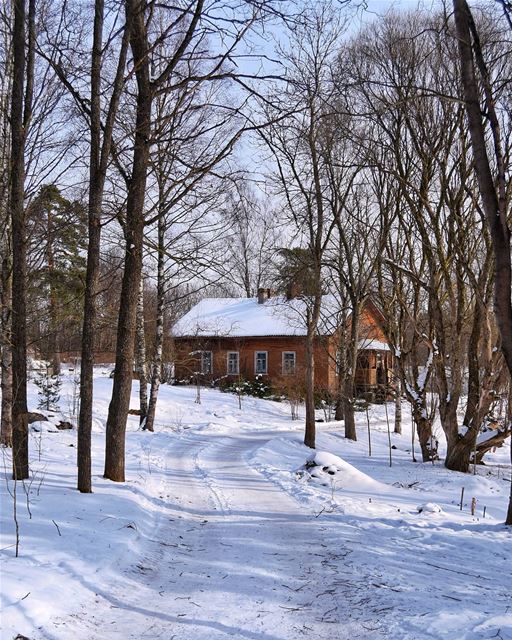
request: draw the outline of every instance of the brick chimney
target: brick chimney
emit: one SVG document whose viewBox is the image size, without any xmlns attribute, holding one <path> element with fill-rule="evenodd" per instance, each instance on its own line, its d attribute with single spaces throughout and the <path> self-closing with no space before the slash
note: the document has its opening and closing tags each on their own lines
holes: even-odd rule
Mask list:
<svg viewBox="0 0 512 640">
<path fill-rule="evenodd" d="M 270 298 L 272 294 L 271 289 L 267 288 L 259 288 L 257 294 L 257 300 L 258 304 L 264 304 L 266 300 L 270 299 Z"/>
</svg>

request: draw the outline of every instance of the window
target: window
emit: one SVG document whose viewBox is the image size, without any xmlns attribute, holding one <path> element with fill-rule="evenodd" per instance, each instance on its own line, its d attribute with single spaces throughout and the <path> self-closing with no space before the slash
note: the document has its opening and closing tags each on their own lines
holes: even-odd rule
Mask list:
<svg viewBox="0 0 512 640">
<path fill-rule="evenodd" d="M 295 374 L 296 366 L 296 352 L 283 352 L 282 357 L 282 371 L 284 375 L 290 375 Z"/>
<path fill-rule="evenodd" d="M 228 352 L 227 357 L 227 373 L 232 375 L 235 374 L 239 374 L 239 352 Z"/>
<path fill-rule="evenodd" d="M 267 352 L 255 352 L 255 374 L 266 374 L 268 365 L 267 360 Z"/>
<path fill-rule="evenodd" d="M 212 351 L 201 351 L 201 374 L 212 374 Z"/>
</svg>

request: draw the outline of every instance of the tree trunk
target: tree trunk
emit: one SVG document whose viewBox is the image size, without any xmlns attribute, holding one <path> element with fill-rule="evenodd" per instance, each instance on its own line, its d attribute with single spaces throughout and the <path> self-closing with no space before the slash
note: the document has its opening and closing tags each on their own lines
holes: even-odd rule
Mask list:
<svg viewBox="0 0 512 640">
<path fill-rule="evenodd" d="M 491 235 L 494 250 L 495 264 L 495 279 L 494 300 L 495 314 L 501 337 L 501 346 L 509 372 L 512 376 L 512 309 L 511 298 L 512 272 L 510 248 L 510 230 L 508 226 L 508 209 L 507 196 L 508 180 L 505 170 L 505 157 L 501 139 L 500 126 L 495 107 L 486 64 L 481 50 L 472 15 L 466 0 L 453 0 L 454 14 L 458 43 L 462 85 L 477 178 L 484 211 Z M 480 72 L 485 97 L 486 113 L 492 134 L 497 176 L 493 175 L 487 151 L 488 147 L 482 113 L 479 88 L 475 70 L 475 59 Z M 507 524 L 512 524 L 512 489 L 508 507 Z"/>
<path fill-rule="evenodd" d="M 337 381 L 335 415 L 335 420 L 339 421 L 344 420 L 344 402 L 343 404 L 344 391 L 343 387 L 346 376 L 346 359 L 347 355 L 346 342 L 346 319 L 344 316 L 340 323 L 342 326 L 339 331 L 337 349 L 336 363 Z"/>
<path fill-rule="evenodd" d="M 136 344 L 135 348 L 136 360 L 136 370 L 139 381 L 140 425 L 144 428 L 147 419 L 148 407 L 148 397 L 147 388 L 148 382 L 147 377 L 146 354 L 145 336 L 144 315 L 144 286 L 143 279 L 141 276 L 139 287 L 139 293 L 137 305 L 136 332 Z"/>
<path fill-rule="evenodd" d="M 129 182 L 126 209 L 126 227 L 125 231 L 126 245 L 117 334 L 116 359 L 112 396 L 109 408 L 106 428 L 105 477 L 114 481 L 125 482 L 125 435 L 132 385 L 134 347 L 138 293 L 142 267 L 143 234 L 144 228 L 144 206 L 151 134 L 151 119 L 152 91 L 150 82 L 147 32 L 142 0 L 127 0 L 126 5 L 127 20 L 132 19 L 130 43 L 133 56 L 137 85 L 136 127 L 131 176 Z"/>
<path fill-rule="evenodd" d="M 446 436 L 447 446 L 445 465 L 448 469 L 464 472 L 469 470 L 470 459 L 474 449 L 479 426 L 473 425 L 473 428 L 469 428 L 464 436 L 459 435 L 458 418 L 456 408 L 458 403 L 457 400 L 451 398 L 447 403 L 441 395 L 439 398 L 439 412 L 443 430 Z"/>
<path fill-rule="evenodd" d="M 54 268 L 53 225 L 51 207 L 48 207 L 47 220 L 47 261 L 49 288 L 49 326 L 48 355 L 51 362 L 52 370 L 52 375 L 60 375 L 61 369 L 58 323 L 58 305 L 54 282 Z"/>
<path fill-rule="evenodd" d="M 470 429 L 464 437 L 457 437 L 454 439 L 450 438 L 447 444 L 447 454 L 445 460 L 445 465 L 448 469 L 465 473 L 469 471 L 471 456 L 474 453 L 475 443 L 477 433 L 475 429 Z"/>
<path fill-rule="evenodd" d="M 419 444 L 421 449 L 423 462 L 431 461 L 432 457 L 431 445 L 432 437 L 432 424 L 430 420 L 424 416 L 424 413 L 422 407 L 418 407 L 413 404 L 412 406 L 413 410 L 413 416 L 417 431 Z M 411 426 L 414 430 L 414 425 Z"/>
<path fill-rule="evenodd" d="M 395 410 L 394 429 L 394 433 L 401 435 L 402 433 L 402 417 L 401 394 L 401 381 L 398 375 L 396 375 L 395 380 Z"/>
<path fill-rule="evenodd" d="M 157 311 L 156 318 L 155 351 L 154 360 L 152 364 L 151 383 L 150 395 L 147 419 L 145 425 L 145 430 L 154 431 L 154 424 L 159 388 L 161 381 L 163 347 L 164 329 L 164 307 L 165 299 L 164 263 L 165 241 L 165 221 L 163 215 L 159 218 L 158 227 L 158 251 L 157 274 Z"/>
<path fill-rule="evenodd" d="M 0 322 L 1 332 L 1 393 L 0 444 L 11 447 L 12 441 L 12 413 L 13 391 L 12 383 L 11 318 L 12 296 L 12 272 L 10 238 L 10 225 L 6 225 L 1 277 L 1 318 Z"/>
<path fill-rule="evenodd" d="M 89 236 L 87 258 L 86 283 L 84 299 L 84 312 L 82 332 L 81 352 L 80 387 L 80 406 L 77 448 L 78 480 L 77 489 L 83 493 L 90 493 L 92 489 L 91 468 L 91 442 L 92 424 L 94 345 L 97 310 L 96 298 L 98 287 L 100 263 L 101 213 L 101 206 L 102 198 L 98 187 L 90 188 L 89 199 Z"/>
<path fill-rule="evenodd" d="M 78 474 L 78 490 L 86 494 L 92 491 L 91 470 L 91 443 L 93 396 L 93 371 L 97 307 L 96 303 L 100 270 L 101 214 L 105 179 L 110 153 L 113 129 L 123 82 L 131 23 L 127 18 L 124 30 L 119 56 L 115 80 L 103 135 L 103 146 L 101 142 L 101 68 L 103 44 L 102 39 L 104 16 L 104 0 L 95 0 L 94 32 L 91 64 L 90 169 L 89 173 L 88 236 L 87 264 L 81 349 L 80 392 L 80 408 L 77 452 Z"/>
<path fill-rule="evenodd" d="M 313 327 L 311 320 L 308 324 L 305 353 L 306 359 L 305 382 L 305 431 L 304 444 L 309 447 L 314 449 L 316 444 L 315 400 L 314 394 L 315 384 L 315 363 L 314 344 L 316 327 Z"/>
<path fill-rule="evenodd" d="M 512 525 L 512 480 L 510 483 L 510 487 L 509 500 L 506 519 L 505 524 L 508 525 Z M 510 451 L 510 459 L 511 469 L 512 467 L 512 446 L 511 444 Z"/>
<path fill-rule="evenodd" d="M 92 493 L 91 464 L 91 446 L 93 390 L 94 343 L 97 312 L 96 298 L 98 287 L 100 267 L 101 217 L 104 182 L 105 177 L 100 167 L 101 127 L 101 103 L 100 99 L 101 83 L 102 38 L 104 14 L 104 0 L 95 0 L 94 31 L 91 64 L 91 95 L 90 154 L 88 214 L 88 244 L 83 324 L 82 329 L 80 383 L 80 404 L 77 455 L 78 472 L 77 485 L 78 490 L 83 493 Z"/>
<path fill-rule="evenodd" d="M 359 327 L 360 303 L 353 300 L 352 307 L 352 314 L 350 322 L 351 326 L 348 354 L 348 364 L 344 387 L 344 403 L 345 425 L 345 438 L 355 441 L 357 440 L 357 435 L 355 423 L 354 401 L 355 399 L 355 377 L 357 365 L 358 351 Z"/>
<path fill-rule="evenodd" d="M 342 392 L 338 391 L 335 408 L 335 416 L 334 416 L 336 421 L 340 421 L 344 420 L 344 412 L 343 403 Z"/>
<path fill-rule="evenodd" d="M 29 86 L 30 67 L 26 65 L 25 50 L 25 0 L 14 0 L 13 54 L 13 78 L 11 108 L 11 171 L 10 204 L 12 221 L 13 265 L 13 290 L 17 294 L 13 296 L 12 315 L 13 367 L 13 430 L 12 435 L 13 457 L 13 478 L 18 481 L 29 477 L 28 445 L 27 398 L 27 349 L 26 326 L 26 276 L 27 272 L 26 249 L 26 220 L 24 206 L 24 181 L 25 177 L 24 156 L 26 136 L 24 109 L 29 110 L 24 95 L 25 70 L 27 73 L 27 90 Z M 31 18 L 31 31 L 33 22 L 33 0 L 29 4 L 29 19 Z"/>
<path fill-rule="evenodd" d="M 344 432 L 345 438 L 355 441 L 357 440 L 357 435 L 355 423 L 355 414 L 353 400 L 350 398 L 351 394 L 351 390 L 346 388 L 344 395 L 343 401 L 344 423 L 345 430 Z"/>
</svg>

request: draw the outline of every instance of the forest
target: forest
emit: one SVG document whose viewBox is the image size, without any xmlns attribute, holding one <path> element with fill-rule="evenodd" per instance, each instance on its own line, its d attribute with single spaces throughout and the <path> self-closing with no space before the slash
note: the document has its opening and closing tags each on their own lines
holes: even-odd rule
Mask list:
<svg viewBox="0 0 512 640">
<path fill-rule="evenodd" d="M 332 476 L 345 471 L 358 483 L 358 463 L 345 470 L 345 448 L 334 461 L 324 454 L 326 422 L 348 443 L 346 452 L 371 449 L 371 415 L 384 430 L 375 443 L 389 469 L 379 483 L 416 483 L 413 476 L 391 475 L 400 436 L 432 483 L 462 479 L 461 512 L 465 489 L 481 474 L 505 474 L 506 491 L 500 490 L 500 525 L 512 526 L 512 363 L 511 152 L 512 4 L 507 0 L 435 2 L 429 8 L 383 0 L 197 0 L 169 3 L 152 0 L 5 0 L 0 8 L 0 434 L 8 510 L 13 511 L 15 556 L 23 555 L 22 505 L 44 485 L 51 461 L 40 471 L 42 445 L 33 430 L 58 413 L 74 457 L 65 473 L 74 490 L 65 499 L 77 505 L 90 494 L 134 480 L 133 446 L 144 446 L 140 466 L 151 481 L 150 439 L 165 449 L 162 424 L 182 435 L 190 410 L 198 425 L 213 419 L 200 404 L 199 387 L 219 387 L 196 372 L 196 398 L 175 384 L 176 350 L 172 331 L 178 320 L 204 299 L 256 298 L 262 289 L 298 298 L 303 306 L 304 361 L 299 380 L 271 398 L 292 406 L 293 428 L 308 452 L 306 468 L 292 471 L 300 480 L 315 463 Z M 364 316 L 369 304 L 376 308 L 389 355 L 390 393 L 377 405 L 361 396 L 356 373 L 363 360 Z M 323 332 L 325 296 L 335 300 L 336 388 L 320 391 L 317 346 Z M 249 406 L 248 424 L 267 419 L 254 384 L 239 377 L 232 387 L 240 414 Z M 294 638 L 300 635 L 246 635 L 233 627 L 236 638 Z M 268 475 L 268 459 L 255 454 L 253 467 Z M 445 637 L 441 631 L 401 636 L 397 631 L 386 637 Z M 334 481 L 331 495 L 319 513 L 334 511 Z M 493 466 L 493 455 L 510 456 L 510 464 Z"/>
</svg>

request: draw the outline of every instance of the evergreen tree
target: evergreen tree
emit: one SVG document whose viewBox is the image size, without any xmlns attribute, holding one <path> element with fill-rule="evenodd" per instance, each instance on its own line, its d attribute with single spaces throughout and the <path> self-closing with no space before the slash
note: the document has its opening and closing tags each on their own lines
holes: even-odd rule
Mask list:
<svg viewBox="0 0 512 640">
<path fill-rule="evenodd" d="M 43 350 L 50 361 L 55 374 L 60 373 L 60 353 L 67 338 L 70 343 L 79 336 L 82 310 L 81 306 L 85 275 L 85 256 L 87 235 L 86 218 L 86 211 L 83 203 L 66 199 L 54 184 L 43 186 L 29 207 L 28 218 L 32 260 L 30 265 L 32 286 L 30 292 L 32 306 L 46 317 L 42 338 Z"/>
</svg>

